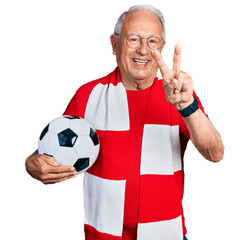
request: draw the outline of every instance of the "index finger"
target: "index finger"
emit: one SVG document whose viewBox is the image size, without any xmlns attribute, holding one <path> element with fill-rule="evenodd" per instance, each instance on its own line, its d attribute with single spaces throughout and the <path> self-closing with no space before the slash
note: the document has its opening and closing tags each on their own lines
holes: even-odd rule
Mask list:
<svg viewBox="0 0 249 240">
<path fill-rule="evenodd" d="M 72 172 L 76 171 L 74 167 L 70 165 L 59 165 L 61 166 L 52 167 L 49 169 L 49 173 L 61 173 Z"/>
<path fill-rule="evenodd" d="M 153 54 L 152 55 L 156 61 L 157 64 L 161 72 L 163 78 L 165 79 L 167 78 L 167 74 L 169 71 L 169 69 L 166 64 L 162 56 L 158 50 L 154 50 Z"/>
<path fill-rule="evenodd" d="M 180 71 L 181 55 L 181 51 L 182 49 L 180 44 L 177 44 L 175 47 L 174 55 L 173 64 L 173 70 L 175 73 L 175 77 L 177 77 Z"/>
</svg>

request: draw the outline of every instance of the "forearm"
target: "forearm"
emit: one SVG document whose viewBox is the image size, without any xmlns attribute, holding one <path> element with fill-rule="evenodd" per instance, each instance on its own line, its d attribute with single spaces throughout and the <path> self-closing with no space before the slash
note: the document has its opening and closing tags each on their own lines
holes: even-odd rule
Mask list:
<svg viewBox="0 0 249 240">
<path fill-rule="evenodd" d="M 223 157 L 224 151 L 224 146 L 221 138 L 219 134 L 213 125 L 210 121 L 200 109 L 199 109 L 194 113 L 192 114 L 188 117 L 183 118 L 185 122 L 190 133 L 190 138 L 193 143 L 200 153 L 207 159 L 211 161 L 216 162 L 220 161 Z"/>
</svg>

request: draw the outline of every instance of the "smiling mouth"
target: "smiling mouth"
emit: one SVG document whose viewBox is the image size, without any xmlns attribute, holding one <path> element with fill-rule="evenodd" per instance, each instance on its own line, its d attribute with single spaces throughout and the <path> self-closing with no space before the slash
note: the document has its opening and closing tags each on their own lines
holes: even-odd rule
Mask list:
<svg viewBox="0 0 249 240">
<path fill-rule="evenodd" d="M 147 60 L 142 60 L 134 58 L 132 59 L 135 64 L 139 66 L 145 66 L 149 61 L 150 60 L 145 61 Z"/>
</svg>

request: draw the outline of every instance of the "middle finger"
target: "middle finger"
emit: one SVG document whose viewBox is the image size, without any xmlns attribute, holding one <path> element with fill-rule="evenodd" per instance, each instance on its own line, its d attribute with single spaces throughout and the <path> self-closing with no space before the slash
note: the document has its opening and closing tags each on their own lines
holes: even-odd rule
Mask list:
<svg viewBox="0 0 249 240">
<path fill-rule="evenodd" d="M 173 70 L 175 74 L 175 77 L 178 78 L 178 75 L 180 71 L 181 57 L 181 45 L 179 44 L 178 43 L 175 47 L 174 55 L 173 64 Z"/>
</svg>

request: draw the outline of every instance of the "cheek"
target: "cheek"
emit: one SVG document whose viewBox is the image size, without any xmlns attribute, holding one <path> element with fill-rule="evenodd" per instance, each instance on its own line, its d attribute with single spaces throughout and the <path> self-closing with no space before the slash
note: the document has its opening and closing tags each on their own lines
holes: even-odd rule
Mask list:
<svg viewBox="0 0 249 240">
<path fill-rule="evenodd" d="M 158 69 L 158 66 L 155 60 L 151 60 L 151 65 L 150 63 L 151 71 L 156 71 L 154 70 Z"/>
<path fill-rule="evenodd" d="M 125 49 L 121 49 L 117 52 L 116 57 L 116 59 L 118 64 L 123 66 L 123 67 L 127 66 L 130 62 L 130 53 Z"/>
<path fill-rule="evenodd" d="M 120 54 L 117 54 L 116 59 L 117 63 L 121 69 L 122 67 L 123 69 L 124 64 L 125 66 L 124 61 L 124 57 L 122 53 L 118 53 Z"/>
</svg>

